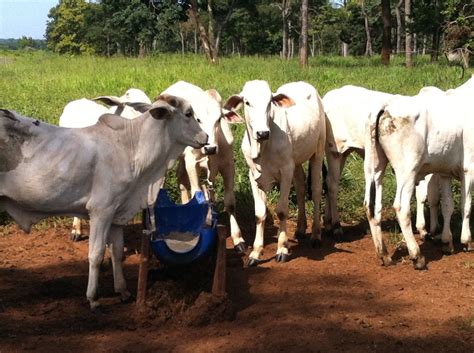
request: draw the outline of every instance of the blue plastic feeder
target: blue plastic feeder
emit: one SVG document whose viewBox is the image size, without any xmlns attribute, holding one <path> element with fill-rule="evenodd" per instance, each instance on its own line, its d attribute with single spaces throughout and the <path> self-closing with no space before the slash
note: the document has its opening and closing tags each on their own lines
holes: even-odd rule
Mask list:
<svg viewBox="0 0 474 353">
<path fill-rule="evenodd" d="M 154 209 L 156 228 L 156 233 L 151 242 L 151 246 L 155 255 L 161 263 L 169 265 L 182 265 L 190 263 L 209 254 L 215 245 L 217 233 L 217 214 L 212 208 L 204 196 L 203 192 L 198 191 L 188 203 L 184 204 L 175 204 L 169 197 L 165 189 L 160 189 Z"/>
</svg>

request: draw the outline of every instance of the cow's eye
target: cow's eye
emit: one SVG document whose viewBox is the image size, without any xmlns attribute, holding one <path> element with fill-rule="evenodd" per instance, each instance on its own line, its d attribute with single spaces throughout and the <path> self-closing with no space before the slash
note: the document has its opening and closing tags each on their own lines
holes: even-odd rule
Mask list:
<svg viewBox="0 0 474 353">
<path fill-rule="evenodd" d="M 251 106 L 250 105 L 249 101 L 245 101 L 245 103 L 247 106 Z"/>
<path fill-rule="evenodd" d="M 201 123 L 201 119 L 196 119 L 198 123 Z"/>
<path fill-rule="evenodd" d="M 191 118 L 193 117 L 193 113 L 191 112 L 187 112 L 185 115 L 186 117 Z"/>
</svg>

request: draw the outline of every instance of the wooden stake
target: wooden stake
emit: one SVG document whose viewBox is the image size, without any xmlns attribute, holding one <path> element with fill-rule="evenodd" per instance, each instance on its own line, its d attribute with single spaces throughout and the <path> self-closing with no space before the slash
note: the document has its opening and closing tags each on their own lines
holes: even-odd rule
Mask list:
<svg viewBox="0 0 474 353">
<path fill-rule="evenodd" d="M 213 281 L 212 291 L 212 295 L 221 297 L 225 295 L 226 291 L 225 289 L 226 285 L 226 239 L 228 234 L 226 225 L 217 224 L 217 228 L 218 240 L 217 249 L 216 262 Z"/>
<path fill-rule="evenodd" d="M 143 213 L 143 224 L 145 229 L 142 235 L 141 240 L 141 245 L 139 267 L 139 272 L 137 290 L 137 298 L 136 302 L 137 306 L 141 307 L 145 304 L 146 296 L 147 285 L 148 269 L 150 253 L 150 236 L 151 226 L 148 212 L 150 211 L 146 209 Z"/>
</svg>

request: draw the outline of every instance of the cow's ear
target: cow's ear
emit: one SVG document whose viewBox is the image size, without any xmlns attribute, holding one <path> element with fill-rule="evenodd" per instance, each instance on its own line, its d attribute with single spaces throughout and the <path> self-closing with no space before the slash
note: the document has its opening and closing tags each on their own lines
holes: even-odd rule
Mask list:
<svg viewBox="0 0 474 353">
<path fill-rule="evenodd" d="M 243 102 L 243 97 L 242 97 L 239 95 L 234 95 L 230 97 L 229 97 L 225 104 L 224 105 L 224 109 L 231 111 L 234 110 L 238 110 L 241 106 Z"/>
<path fill-rule="evenodd" d="M 144 113 L 150 109 L 151 109 L 152 105 L 147 103 L 133 102 L 128 102 L 124 104 L 131 107 L 138 112 L 143 113 Z"/>
<path fill-rule="evenodd" d="M 122 104 L 122 102 L 119 97 L 113 96 L 101 96 L 93 98 L 94 101 L 98 101 L 103 103 L 109 106 L 117 106 L 121 104 Z"/>
<path fill-rule="evenodd" d="M 158 120 L 160 120 L 167 119 L 172 117 L 172 114 L 171 114 L 174 110 L 174 108 L 170 105 L 165 102 L 158 102 L 160 103 L 155 103 L 152 107 L 148 112 L 152 115 L 152 117 Z"/>
<path fill-rule="evenodd" d="M 272 97 L 272 102 L 278 106 L 286 108 L 293 106 L 295 103 L 291 98 L 284 94 L 281 93 L 273 96 Z"/>
<path fill-rule="evenodd" d="M 170 105 L 176 108 L 178 108 L 180 103 L 177 97 L 167 94 L 161 94 L 155 98 L 155 101 L 159 101 L 160 100 L 164 101 Z"/>
<path fill-rule="evenodd" d="M 208 89 L 206 92 L 210 97 L 214 99 L 219 103 L 223 102 L 222 101 L 222 98 L 218 92 L 214 89 Z"/>
<path fill-rule="evenodd" d="M 237 123 L 243 123 L 244 121 L 244 120 L 239 114 L 232 110 L 223 109 L 223 117 L 230 123 L 236 124 Z"/>
</svg>

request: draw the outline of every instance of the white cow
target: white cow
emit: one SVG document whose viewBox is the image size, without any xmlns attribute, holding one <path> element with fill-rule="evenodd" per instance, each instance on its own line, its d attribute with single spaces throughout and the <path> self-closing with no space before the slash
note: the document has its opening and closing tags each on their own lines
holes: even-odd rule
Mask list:
<svg viewBox="0 0 474 353">
<path fill-rule="evenodd" d="M 209 136 L 208 145 L 200 149 L 186 148 L 184 153 L 179 162 L 177 173 L 178 181 L 180 185 L 182 202 L 189 202 L 189 191 L 192 197 L 196 191 L 201 190 L 199 179 L 200 172 L 204 171 L 209 188 L 211 201 L 214 201 L 213 187 L 215 179 L 218 173 L 222 175 L 224 186 L 224 206 L 230 217 L 231 234 L 236 251 L 243 253 L 246 251 L 246 246 L 235 216 L 235 205 L 234 182 L 235 170 L 233 154 L 233 136 L 227 121 L 223 118 L 223 113 L 221 104 L 222 100 L 218 92 L 212 89 L 205 91 L 194 85 L 183 81 L 179 81 L 166 89 L 163 93 L 169 94 L 180 97 L 186 100 L 192 105 L 195 116 L 201 127 Z"/>
<path fill-rule="evenodd" d="M 123 96 L 119 97 L 113 96 L 101 96 L 91 100 L 84 98 L 76 100 L 70 102 L 64 107 L 63 112 L 59 119 L 59 127 L 80 128 L 91 126 L 97 123 L 100 116 L 107 113 L 116 114 L 128 119 L 132 119 L 138 116 L 144 112 L 142 107 L 124 104 L 127 103 L 141 103 L 152 104 L 147 95 L 140 89 L 129 88 Z M 81 238 L 82 234 L 81 220 L 74 216 L 71 238 L 73 241 L 77 241 Z M 111 106 L 110 109 L 94 101 L 100 101 Z"/>
<path fill-rule="evenodd" d="M 400 226 L 406 240 L 410 257 L 414 261 L 415 269 L 425 269 L 425 262 L 411 230 L 410 209 L 409 203 L 418 177 L 435 172 L 447 177 L 455 177 L 461 180 L 462 192 L 463 222 L 461 240 L 468 250 L 474 250 L 469 224 L 469 219 L 471 204 L 471 187 L 474 180 L 474 91 L 460 89 L 450 94 L 439 94 L 431 96 L 420 94 L 414 97 L 394 96 L 384 109 L 371 119 L 369 130 L 371 141 L 370 156 L 367 160 L 366 189 L 365 203 L 369 215 L 374 216 L 374 198 L 382 196 L 377 194 L 381 179 L 377 176 L 387 159 L 390 162 L 396 174 L 397 188 L 394 204 Z M 383 242 L 381 231 L 372 232 L 378 255 L 386 262 L 390 260 Z M 452 240 L 450 232 L 442 235 L 442 241 L 448 249 L 452 249 Z"/>
<path fill-rule="evenodd" d="M 256 225 L 256 234 L 252 252 L 249 257 L 249 266 L 257 265 L 260 261 L 263 252 L 264 226 L 266 215 L 266 193 L 270 191 L 274 184 L 279 184 L 280 196 L 275 210 L 280 222 L 276 260 L 282 262 L 287 261 L 289 257 L 286 220 L 288 216 L 288 198 L 293 178 L 295 182 L 298 201 L 298 213 L 297 232 L 305 234 L 306 229 L 304 173 L 302 163 L 309 160 L 311 165 L 314 208 L 314 214 L 311 241 L 314 246 L 321 241 L 321 231 L 319 221 L 319 209 L 321 198 L 321 171 L 326 135 L 326 124 L 321 100 L 315 88 L 306 82 L 294 82 L 283 85 L 273 95 L 267 82 L 257 80 L 246 82 L 240 94 L 230 97 L 224 107 L 231 111 L 225 116 L 232 121 L 243 121 L 234 110 L 244 105 L 246 130 L 242 143 L 242 150 L 249 167 L 249 176 L 255 203 Z"/>
</svg>

